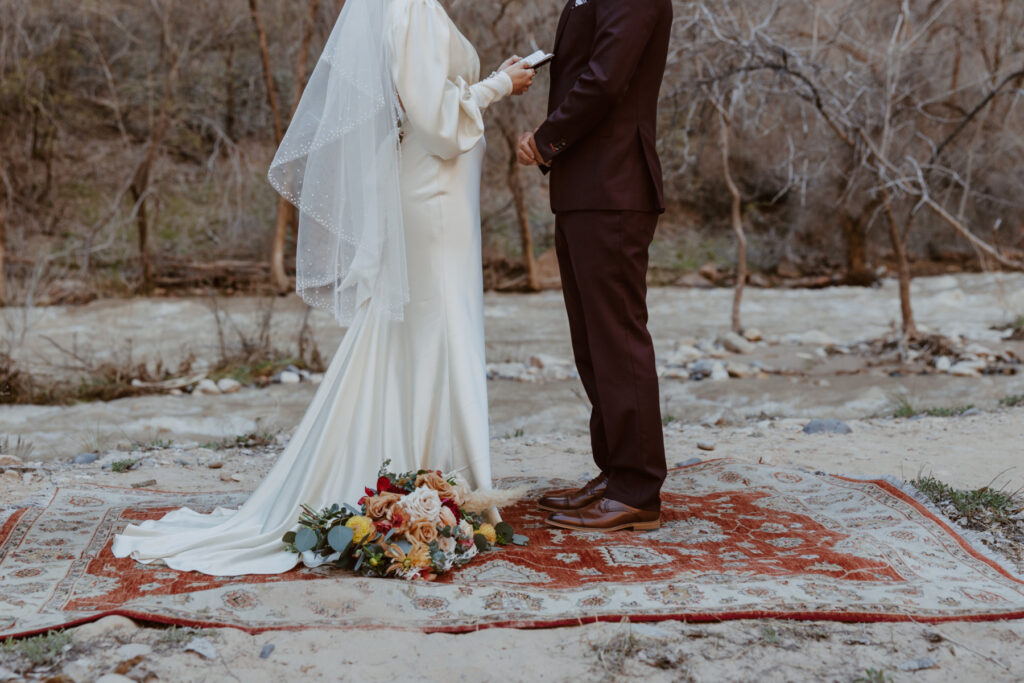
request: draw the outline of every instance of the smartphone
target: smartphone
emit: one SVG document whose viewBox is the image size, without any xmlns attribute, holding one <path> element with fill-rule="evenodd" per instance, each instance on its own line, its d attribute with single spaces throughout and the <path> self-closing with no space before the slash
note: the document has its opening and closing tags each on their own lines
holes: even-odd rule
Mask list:
<svg viewBox="0 0 1024 683">
<path fill-rule="evenodd" d="M 541 50 L 536 51 L 522 60 L 525 64 L 536 70 L 552 61 L 555 55 Z"/>
</svg>

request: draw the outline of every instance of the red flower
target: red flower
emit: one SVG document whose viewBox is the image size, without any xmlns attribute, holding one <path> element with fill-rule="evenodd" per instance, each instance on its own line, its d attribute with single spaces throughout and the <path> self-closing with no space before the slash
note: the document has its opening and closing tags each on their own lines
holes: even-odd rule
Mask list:
<svg viewBox="0 0 1024 683">
<path fill-rule="evenodd" d="M 446 499 L 442 501 L 442 506 L 446 507 L 452 511 L 456 519 L 457 523 L 462 521 L 462 517 L 461 512 L 458 506 L 454 500 Z"/>
<path fill-rule="evenodd" d="M 374 494 L 370 489 L 366 489 L 370 495 L 378 495 L 387 492 L 403 495 L 410 493 L 410 491 L 396 485 L 386 476 L 381 476 L 377 482 L 377 492 Z"/>
<path fill-rule="evenodd" d="M 393 527 L 392 523 L 386 520 L 380 520 L 375 522 L 375 526 L 378 533 L 386 535 Z"/>
</svg>

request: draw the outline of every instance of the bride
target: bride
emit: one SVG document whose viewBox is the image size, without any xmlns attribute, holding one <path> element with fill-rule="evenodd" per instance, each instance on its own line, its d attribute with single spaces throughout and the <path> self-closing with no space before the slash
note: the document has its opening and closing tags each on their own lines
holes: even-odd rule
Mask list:
<svg viewBox="0 0 1024 683">
<path fill-rule="evenodd" d="M 317 508 L 337 502 L 355 503 L 387 458 L 396 472 L 420 469 L 460 470 L 474 489 L 491 487 L 484 337 L 479 196 L 484 146 L 483 109 L 506 96 L 527 91 L 534 73 L 514 56 L 490 77 L 479 80 L 479 57 L 437 0 L 347 0 L 269 172 L 271 184 L 300 210 L 296 289 L 308 304 L 329 310 L 348 330 L 309 408 L 285 451 L 263 482 L 237 511 L 218 508 L 211 515 L 180 508 L 159 520 L 130 526 L 113 541 L 114 555 L 220 576 L 280 573 L 295 567 L 299 557 L 286 551 L 280 538 L 297 523 L 301 503 Z"/>
</svg>

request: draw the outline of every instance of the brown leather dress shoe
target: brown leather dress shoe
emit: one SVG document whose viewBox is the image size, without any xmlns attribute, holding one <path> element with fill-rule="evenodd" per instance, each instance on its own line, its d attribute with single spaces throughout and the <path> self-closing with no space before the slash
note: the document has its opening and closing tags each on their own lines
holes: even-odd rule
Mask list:
<svg viewBox="0 0 1024 683">
<path fill-rule="evenodd" d="M 580 489 L 546 494 L 539 499 L 538 507 L 543 510 L 551 512 L 556 512 L 568 510 L 574 510 L 585 507 L 593 502 L 602 498 L 607 488 L 607 475 L 601 474 Z"/>
<path fill-rule="evenodd" d="M 637 530 L 652 530 L 660 528 L 660 511 L 650 511 L 638 509 L 610 499 L 602 498 L 578 510 L 556 512 L 548 516 L 546 523 L 551 526 L 573 530 L 610 532 L 628 529 Z"/>
</svg>

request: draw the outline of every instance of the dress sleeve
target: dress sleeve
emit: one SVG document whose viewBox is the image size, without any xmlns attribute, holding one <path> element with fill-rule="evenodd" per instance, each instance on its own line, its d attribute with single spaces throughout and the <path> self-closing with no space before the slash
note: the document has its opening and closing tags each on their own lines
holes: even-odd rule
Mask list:
<svg viewBox="0 0 1024 683">
<path fill-rule="evenodd" d="M 450 79 L 453 32 L 451 23 L 442 7 L 434 0 L 401 0 L 396 6 L 391 25 L 392 76 L 407 119 L 428 150 L 441 158 L 450 159 L 471 150 L 484 135 L 483 109 L 512 92 L 512 81 L 506 73 L 499 73 L 470 86 L 462 77 Z"/>
</svg>

